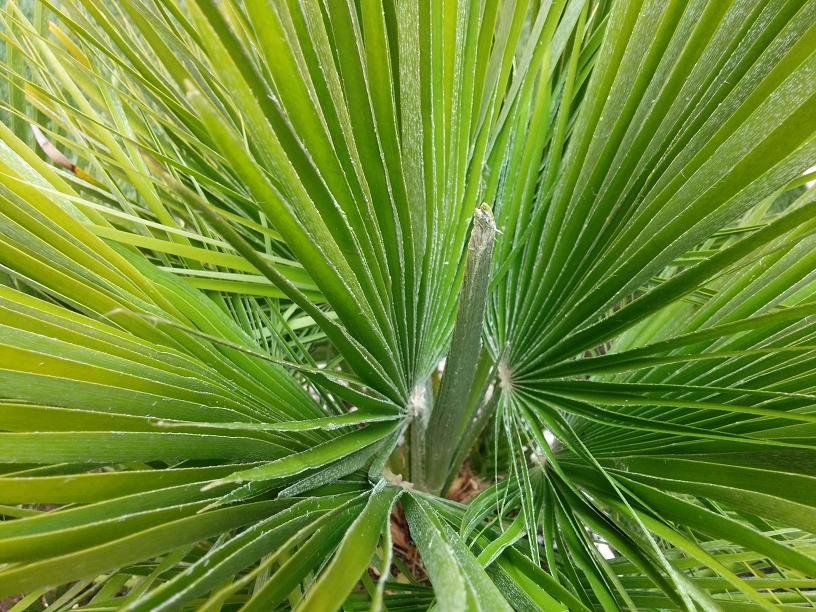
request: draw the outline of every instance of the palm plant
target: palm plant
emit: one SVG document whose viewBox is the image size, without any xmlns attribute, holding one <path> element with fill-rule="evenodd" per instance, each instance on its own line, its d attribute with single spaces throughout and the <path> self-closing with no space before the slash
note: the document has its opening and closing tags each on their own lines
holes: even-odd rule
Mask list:
<svg viewBox="0 0 816 612">
<path fill-rule="evenodd" d="M 2 19 L 5 122 L 0 131 L 0 596 L 16 596 L 13 609 L 242 610 L 743 610 L 815 607 L 816 579 L 816 193 L 807 170 L 816 163 L 816 2 L 812 0 L 71 0 L 6 1 Z"/>
</svg>

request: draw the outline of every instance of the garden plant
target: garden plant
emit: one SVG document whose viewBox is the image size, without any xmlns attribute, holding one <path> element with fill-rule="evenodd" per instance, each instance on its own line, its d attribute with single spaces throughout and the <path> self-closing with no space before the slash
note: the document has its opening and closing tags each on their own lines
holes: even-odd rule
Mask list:
<svg viewBox="0 0 816 612">
<path fill-rule="evenodd" d="M 4 0 L 0 13 L 0 610 L 458 611 L 778 610 L 816 607 L 816 0 L 810 0 Z"/>
</svg>

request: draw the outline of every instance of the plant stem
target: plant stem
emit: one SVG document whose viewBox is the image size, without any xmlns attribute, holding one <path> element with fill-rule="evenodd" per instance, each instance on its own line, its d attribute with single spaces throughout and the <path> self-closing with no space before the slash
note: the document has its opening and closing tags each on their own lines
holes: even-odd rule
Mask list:
<svg viewBox="0 0 816 612">
<path fill-rule="evenodd" d="M 481 347 L 481 334 L 485 308 L 491 260 L 496 231 L 496 226 L 491 210 L 485 203 L 474 212 L 472 232 L 470 236 L 455 325 L 437 400 L 431 412 L 424 441 L 425 451 L 422 481 L 426 490 L 440 494 L 452 467 L 451 463 L 457 448 L 457 442 L 465 430 L 467 415 L 467 405 Z"/>
</svg>

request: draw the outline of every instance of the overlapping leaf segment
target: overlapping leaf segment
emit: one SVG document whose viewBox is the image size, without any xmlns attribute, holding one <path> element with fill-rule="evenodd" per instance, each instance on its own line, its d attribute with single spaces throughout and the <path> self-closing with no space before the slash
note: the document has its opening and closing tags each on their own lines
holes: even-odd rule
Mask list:
<svg viewBox="0 0 816 612">
<path fill-rule="evenodd" d="M 52 609 L 421 609 L 460 610 L 775 609 L 816 603 L 816 194 L 805 172 L 816 163 L 816 3 L 812 0 L 244 0 L 63 0 L 30 4 L 8 0 L 3 13 L 7 122 L 0 127 L 0 513 L 0 594 L 25 594 L 20 610 L 44 597 Z M 475 444 L 470 464 L 493 484 L 466 505 L 442 497 Z M 418 557 L 393 554 L 389 515 L 405 516 Z"/>
</svg>

